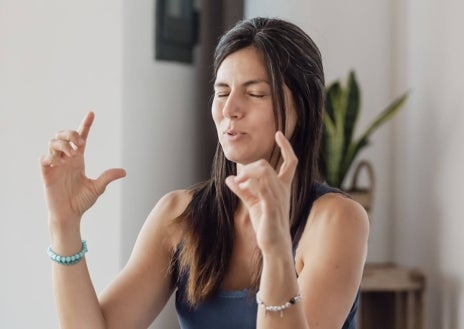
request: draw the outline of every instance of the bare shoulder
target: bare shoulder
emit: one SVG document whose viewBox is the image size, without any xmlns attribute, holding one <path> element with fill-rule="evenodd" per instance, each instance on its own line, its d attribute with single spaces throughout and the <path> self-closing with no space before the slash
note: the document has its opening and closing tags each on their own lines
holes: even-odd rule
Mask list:
<svg viewBox="0 0 464 329">
<path fill-rule="evenodd" d="M 361 228 L 368 229 L 369 223 L 368 217 L 366 211 L 359 203 L 348 197 L 340 193 L 327 193 L 315 201 L 310 213 L 308 220 L 308 224 L 323 225 L 329 225 L 354 226 Z"/>
<path fill-rule="evenodd" d="M 157 203 L 151 212 L 156 214 L 161 213 L 165 215 L 169 218 L 175 218 L 182 214 L 185 209 L 191 200 L 192 196 L 192 190 L 182 189 L 184 190 L 176 190 L 168 193 L 163 196 Z"/>
<path fill-rule="evenodd" d="M 166 303 L 174 288 L 172 284 L 172 274 L 170 270 L 172 251 L 180 235 L 175 225 L 171 225 L 178 216 L 182 214 L 191 199 L 191 192 L 187 190 L 180 190 L 168 193 L 159 200 L 150 213 L 139 233 L 129 260 L 123 270 L 102 294 L 100 300 L 105 317 L 107 321 L 108 327 L 127 328 L 147 328 Z"/>
<path fill-rule="evenodd" d="M 184 189 L 185 190 L 175 190 L 164 195 L 156 204 L 149 215 L 142 231 L 155 232 L 159 232 L 166 237 L 170 237 L 169 241 L 170 247 L 175 246 L 180 238 L 175 226 L 172 222 L 182 214 L 192 199 L 192 191 Z"/>
<path fill-rule="evenodd" d="M 323 249 L 327 251 L 333 248 L 339 251 L 347 246 L 357 246 L 362 249 L 366 248 L 367 240 L 369 232 L 369 220 L 365 209 L 357 202 L 339 193 L 327 193 L 316 200 L 313 205 L 296 254 L 303 258 L 309 254 L 318 253 Z"/>
</svg>

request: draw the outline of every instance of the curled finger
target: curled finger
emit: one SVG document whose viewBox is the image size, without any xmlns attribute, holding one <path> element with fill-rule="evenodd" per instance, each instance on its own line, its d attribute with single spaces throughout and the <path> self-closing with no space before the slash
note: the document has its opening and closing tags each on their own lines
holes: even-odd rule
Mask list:
<svg viewBox="0 0 464 329">
<path fill-rule="evenodd" d="M 257 178 L 251 177 L 239 183 L 238 182 L 238 187 L 243 190 L 247 190 L 252 194 L 257 196 L 261 194 L 261 188 L 262 188 L 260 180 Z"/>
<path fill-rule="evenodd" d="M 62 140 L 71 143 L 71 147 L 72 145 L 74 149 L 85 144 L 85 141 L 80 135 L 77 131 L 69 130 L 65 131 L 60 131 L 56 134 L 55 139 Z"/>
<path fill-rule="evenodd" d="M 69 157 L 73 156 L 76 152 L 75 148 L 71 145 L 71 143 L 65 140 L 59 139 L 53 139 L 49 141 L 49 145 L 48 146 L 50 154 L 55 155 L 66 155 Z"/>
<path fill-rule="evenodd" d="M 55 167 L 60 165 L 63 164 L 64 160 L 64 159 L 59 156 L 50 154 L 51 155 L 46 155 L 41 157 L 39 160 L 41 166 L 44 167 Z"/>
<path fill-rule="evenodd" d="M 233 193 L 244 203 L 247 208 L 249 207 L 258 200 L 257 196 L 251 192 L 247 187 L 243 188 L 238 185 L 242 184 L 238 182 L 237 181 L 235 176 L 230 176 L 226 178 L 226 184 Z"/>
</svg>

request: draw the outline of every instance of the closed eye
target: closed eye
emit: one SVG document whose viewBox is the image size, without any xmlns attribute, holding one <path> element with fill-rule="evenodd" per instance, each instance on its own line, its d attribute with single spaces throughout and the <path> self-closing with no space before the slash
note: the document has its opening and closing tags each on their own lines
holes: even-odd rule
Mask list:
<svg viewBox="0 0 464 329">
<path fill-rule="evenodd" d="M 218 98 L 222 98 L 230 96 L 229 95 L 229 93 L 217 93 L 214 95 Z"/>
<path fill-rule="evenodd" d="M 248 93 L 249 96 L 255 98 L 263 98 L 267 96 L 266 94 L 262 93 Z"/>
</svg>

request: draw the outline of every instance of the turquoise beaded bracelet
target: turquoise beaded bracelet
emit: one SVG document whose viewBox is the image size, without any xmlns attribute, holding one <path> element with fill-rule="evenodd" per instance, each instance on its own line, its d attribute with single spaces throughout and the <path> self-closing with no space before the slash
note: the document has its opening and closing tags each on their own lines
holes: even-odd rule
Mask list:
<svg viewBox="0 0 464 329">
<path fill-rule="evenodd" d="M 88 250 L 87 248 L 87 244 L 85 240 L 82 240 L 82 246 L 81 250 L 77 253 L 73 255 L 69 256 L 63 256 L 56 254 L 52 249 L 50 245 L 48 248 L 47 253 L 51 260 L 61 265 L 72 265 L 77 263 L 83 258 L 85 254 Z"/>
</svg>

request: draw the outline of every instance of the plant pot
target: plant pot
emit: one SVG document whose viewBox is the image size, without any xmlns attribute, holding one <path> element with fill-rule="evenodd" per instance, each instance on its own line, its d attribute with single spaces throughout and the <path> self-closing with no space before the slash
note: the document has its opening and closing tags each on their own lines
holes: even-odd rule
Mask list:
<svg viewBox="0 0 464 329">
<path fill-rule="evenodd" d="M 364 161 L 359 162 L 354 171 L 350 188 L 345 190 L 352 198 L 354 200 L 361 204 L 369 215 L 373 205 L 373 200 L 375 184 L 374 172 L 371 163 L 366 160 L 362 160 Z M 367 172 L 368 180 L 368 187 L 359 187 L 359 177 L 362 170 L 364 170 Z"/>
</svg>

